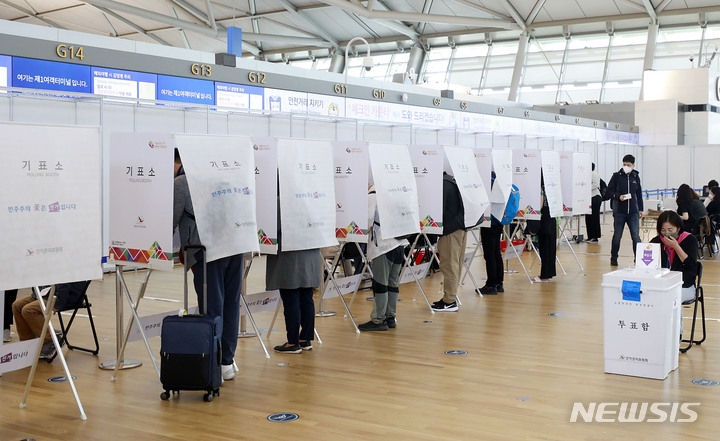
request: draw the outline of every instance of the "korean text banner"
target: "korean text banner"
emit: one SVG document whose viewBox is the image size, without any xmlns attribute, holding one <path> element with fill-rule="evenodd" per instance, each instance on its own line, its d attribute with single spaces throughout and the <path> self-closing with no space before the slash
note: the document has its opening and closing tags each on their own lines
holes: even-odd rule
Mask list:
<svg viewBox="0 0 720 441">
<path fill-rule="evenodd" d="M 483 220 L 486 211 L 490 206 L 488 195 L 474 159 L 475 155 L 472 149 L 468 148 L 449 146 L 445 146 L 444 150 L 452 171 L 462 198 L 465 215 L 465 227 L 473 227 Z"/>
<path fill-rule="evenodd" d="M 336 236 L 339 240 L 343 240 L 366 243 L 368 239 L 368 182 L 369 160 L 367 143 L 356 141 L 337 141 L 333 143 L 336 216 Z"/>
<path fill-rule="evenodd" d="M 277 137 L 252 137 L 255 166 L 256 200 L 261 202 L 256 206 L 258 229 L 257 233 L 261 253 L 276 254 L 278 245 L 278 212 L 277 197 L 278 193 L 277 168 Z"/>
<path fill-rule="evenodd" d="M 502 220 L 508 200 L 512 191 L 513 179 L 513 155 L 512 150 L 506 149 L 492 149 L 492 155 L 493 169 L 496 176 L 494 184 L 491 193 L 491 213 L 498 221 Z"/>
<path fill-rule="evenodd" d="M 112 133 L 110 139 L 110 170 L 109 183 L 110 209 L 109 232 L 110 245 L 108 262 L 117 264 L 171 271 L 173 266 L 172 246 L 173 242 L 173 217 L 174 141 L 169 133 Z"/>
<path fill-rule="evenodd" d="M 547 199 L 550 215 L 552 217 L 562 217 L 563 213 L 563 203 L 560 168 L 560 159 L 559 152 L 555 151 L 541 151 L 542 163 L 542 169 L 545 191 L 545 195 Z"/>
<path fill-rule="evenodd" d="M 573 181 L 572 186 L 573 209 L 572 214 L 591 214 L 591 209 L 592 171 L 592 157 L 591 153 L 583 152 L 578 152 L 573 154 Z"/>
<path fill-rule="evenodd" d="M 444 160 L 442 147 L 438 145 L 409 145 L 408 149 L 412 163 L 417 189 L 420 224 L 422 231 L 429 234 L 443 234 L 443 201 L 442 197 L 443 191 L 443 166 Z"/>
<path fill-rule="evenodd" d="M 492 182 L 491 178 L 492 174 L 492 149 L 473 149 L 476 167 L 479 173 L 488 196 L 491 195 Z M 491 217 L 490 219 L 491 211 L 491 207 L 489 203 L 486 210 L 483 214 L 483 219 L 480 225 L 482 227 L 489 227 L 491 224 Z"/>
<path fill-rule="evenodd" d="M 186 135 L 175 134 L 175 139 L 187 178 L 200 240 L 207 250 L 206 260 L 210 262 L 229 256 L 250 252 L 260 252 L 257 236 L 255 177 L 254 172 L 255 168 L 252 141 L 248 136 Z"/>
<path fill-rule="evenodd" d="M 396 144 L 383 144 L 371 143 L 369 148 L 371 168 L 373 179 L 376 189 L 378 213 L 381 225 L 381 240 L 420 232 L 419 212 L 416 181 L 407 146 Z"/>
<path fill-rule="evenodd" d="M 93 127 L 68 127 L 1 123 L 0 128 L 3 141 L 0 145 L 0 153 L 3 159 L 0 163 L 0 224 L 3 230 L 0 236 L 0 267 L 3 275 L 0 279 L 0 290 L 5 290 L 101 278 L 102 245 L 101 240 L 101 153 L 99 128 Z"/>
<path fill-rule="evenodd" d="M 516 217 L 532 220 L 540 220 L 541 198 L 540 184 L 541 170 L 541 158 L 540 151 L 536 150 L 530 150 L 514 149 L 512 152 L 513 179 L 512 183 L 518 187 L 520 196 L 519 209 Z"/>
<path fill-rule="evenodd" d="M 332 141 L 278 138 L 278 168 L 280 179 L 281 241 L 280 246 L 282 251 L 287 251 L 320 248 L 338 244 L 335 235 L 335 203 L 332 146 Z"/>
</svg>

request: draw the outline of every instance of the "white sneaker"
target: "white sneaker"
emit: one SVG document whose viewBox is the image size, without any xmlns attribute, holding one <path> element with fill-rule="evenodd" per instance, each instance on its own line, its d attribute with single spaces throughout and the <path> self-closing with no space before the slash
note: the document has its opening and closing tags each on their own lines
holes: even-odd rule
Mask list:
<svg viewBox="0 0 720 441">
<path fill-rule="evenodd" d="M 233 365 L 232 364 L 230 365 L 222 365 L 222 376 L 223 380 L 233 380 L 235 376 Z"/>
<path fill-rule="evenodd" d="M 4 329 L 3 332 L 3 342 L 9 342 L 12 340 L 11 333 L 10 329 Z"/>
</svg>

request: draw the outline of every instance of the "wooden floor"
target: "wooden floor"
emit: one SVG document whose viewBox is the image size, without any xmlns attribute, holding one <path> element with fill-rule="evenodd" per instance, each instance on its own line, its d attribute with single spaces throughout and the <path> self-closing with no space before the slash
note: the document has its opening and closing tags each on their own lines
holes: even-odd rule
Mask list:
<svg viewBox="0 0 720 441">
<path fill-rule="evenodd" d="M 680 355 L 680 368 L 663 381 L 605 374 L 603 364 L 601 275 L 609 271 L 610 227 L 605 225 L 606 235 L 599 244 L 580 244 L 573 246 L 586 272 L 581 272 L 567 246 L 560 247 L 558 255 L 567 272 L 550 283 L 530 285 L 523 272 L 506 276 L 504 294 L 479 298 L 468 283 L 461 290 L 460 312 L 432 314 L 412 284 L 402 286 L 397 329 L 386 332 L 355 334 L 349 319 L 339 315 L 317 319 L 316 326 L 324 344 L 314 343 L 315 350 L 297 355 L 271 353 L 266 360 L 256 339 L 240 339 L 236 356 L 240 374 L 222 387 L 222 395 L 209 404 L 202 401 L 202 393 L 186 392 L 169 401 L 160 401 L 161 386 L 144 346 L 139 341 L 129 345 L 127 357 L 144 361 L 141 368 L 121 372 L 117 381 L 111 382 L 111 372 L 97 369 L 98 362 L 115 358 L 114 304 L 115 281 L 112 273 L 91 285 L 90 292 L 101 339 L 101 351 L 98 357 L 64 349 L 88 418 L 82 422 L 67 383 L 48 383 L 47 378 L 64 374 L 58 358 L 53 364 L 40 363 L 26 409 L 18 408 L 29 369 L 0 376 L 0 440 L 229 440 L 653 440 L 716 440 L 720 409 L 720 387 L 697 386 L 692 379 L 720 379 L 720 278 L 720 260 L 705 260 L 705 287 L 709 336 L 706 343 Z M 677 402 L 701 402 L 696 423 L 569 423 L 573 402 Z M 182 273 L 178 267 L 171 273 L 154 272 L 146 296 L 181 299 Z M 352 311 L 358 323 L 367 321 L 371 307 L 364 290 L 356 300 Z M 141 316 L 175 309 L 179 304 L 144 299 Z M 264 262 L 257 261 L 251 271 L 250 292 L 263 290 Z M 442 277 L 438 272 L 423 283 L 431 301 L 437 300 Z M 279 412 L 297 412 L 298 421 L 281 423 L 267 421 L 266 416 Z M 626 232 L 620 258 L 621 267 L 632 265 L 630 241 Z M 277 322 L 268 344 L 275 345 L 285 342 L 282 319 Z M 83 318 L 71 335 L 80 343 L 89 342 Z M 273 315 L 264 312 L 255 316 L 261 328 L 267 327 Z M 131 287 L 138 287 L 143 274 L 125 273 Z M 479 257 L 472 266 L 478 278 L 484 275 L 484 263 Z M 327 301 L 327 308 L 342 311 L 339 299 Z M 445 355 L 446 350 L 467 350 L 464 356 Z M 159 338 L 150 340 L 154 353 L 159 352 Z M 533 276 L 540 271 L 535 262 Z M 566 314 L 552 318 L 548 313 Z"/>
</svg>

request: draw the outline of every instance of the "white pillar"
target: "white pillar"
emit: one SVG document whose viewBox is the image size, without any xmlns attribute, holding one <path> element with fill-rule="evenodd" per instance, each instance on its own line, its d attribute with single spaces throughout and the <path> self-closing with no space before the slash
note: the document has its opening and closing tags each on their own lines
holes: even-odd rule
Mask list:
<svg viewBox="0 0 720 441">
<path fill-rule="evenodd" d="M 524 67 L 529 39 L 529 34 L 525 32 L 520 36 L 512 78 L 508 97 L 508 101 L 515 102 L 518 98 L 518 92 L 524 71 Z"/>
</svg>

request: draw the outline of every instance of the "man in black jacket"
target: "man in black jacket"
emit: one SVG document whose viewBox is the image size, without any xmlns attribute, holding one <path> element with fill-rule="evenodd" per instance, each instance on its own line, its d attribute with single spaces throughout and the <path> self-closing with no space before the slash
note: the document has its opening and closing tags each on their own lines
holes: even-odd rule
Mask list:
<svg viewBox="0 0 720 441">
<path fill-rule="evenodd" d="M 618 266 L 618 254 L 625 224 L 627 224 L 633 241 L 633 253 L 636 253 L 636 246 L 641 240 L 639 234 L 639 220 L 642 216 L 643 204 L 641 184 L 638 171 L 634 169 L 635 157 L 629 154 L 623 158 L 623 167 L 611 177 L 606 190 L 610 194 L 614 220 L 614 232 L 612 240 L 611 257 L 611 266 Z"/>
<path fill-rule="evenodd" d="M 444 294 L 443 298 L 432 304 L 432 309 L 436 311 L 457 311 L 457 292 L 461 270 L 463 263 L 467 237 L 464 220 L 464 207 L 458 187 L 452 175 L 443 173 L 443 233 L 438 242 L 438 250 L 440 257 L 440 269 L 443 275 L 443 288 Z"/>
</svg>

